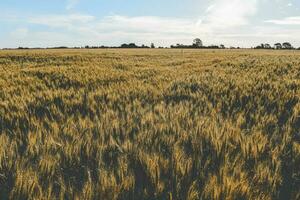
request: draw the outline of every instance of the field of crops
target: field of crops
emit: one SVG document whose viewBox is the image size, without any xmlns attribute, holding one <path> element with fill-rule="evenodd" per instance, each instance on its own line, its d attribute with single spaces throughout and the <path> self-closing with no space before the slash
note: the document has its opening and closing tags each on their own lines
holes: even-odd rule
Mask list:
<svg viewBox="0 0 300 200">
<path fill-rule="evenodd" d="M 0 199 L 68 199 L 89 200 L 93 199 L 106 200 L 198 200 L 257 199 L 262 200 L 285 199 L 300 199 L 300 52 L 288 51 L 232 50 L 163 50 L 46 50 L 0 51 Z"/>
</svg>

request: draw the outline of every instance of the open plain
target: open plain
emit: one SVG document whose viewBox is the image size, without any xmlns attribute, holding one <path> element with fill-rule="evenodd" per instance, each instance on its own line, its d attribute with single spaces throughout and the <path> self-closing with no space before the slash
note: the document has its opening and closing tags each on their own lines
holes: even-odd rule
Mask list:
<svg viewBox="0 0 300 200">
<path fill-rule="evenodd" d="M 250 50 L 225 50 L 137 49 L 69 50 L 34 50 L 0 51 L 0 199 L 103 199 L 133 199 L 190 200 L 229 199 L 258 199 L 262 200 L 281 199 L 300 199 L 300 51 Z"/>
</svg>

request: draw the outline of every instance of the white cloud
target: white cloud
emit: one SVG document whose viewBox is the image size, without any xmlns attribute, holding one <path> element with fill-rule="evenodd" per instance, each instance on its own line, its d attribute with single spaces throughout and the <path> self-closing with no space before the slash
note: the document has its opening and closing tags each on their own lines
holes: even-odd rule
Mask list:
<svg viewBox="0 0 300 200">
<path fill-rule="evenodd" d="M 95 18 L 93 16 L 89 15 L 82 15 L 76 14 L 73 14 L 69 15 L 55 15 L 37 16 L 29 18 L 28 22 L 34 24 L 45 25 L 50 27 L 63 28 L 67 28 L 75 24 L 84 24 L 93 21 Z"/>
<path fill-rule="evenodd" d="M 272 0 L 211 0 L 209 5 L 201 17 L 197 18 L 169 17 L 147 16 L 137 16 L 133 17 L 118 15 L 113 15 L 99 18 L 89 15 L 78 14 L 50 15 L 34 16 L 23 20 L 30 24 L 42 25 L 50 28 L 43 32 L 33 30 L 26 38 L 28 45 L 39 44 L 33 46 L 51 46 L 51 44 L 58 46 L 106 45 L 119 45 L 126 42 L 135 42 L 138 44 L 154 42 L 157 46 L 162 45 L 167 46 L 178 43 L 190 44 L 195 37 L 200 37 L 206 45 L 223 43 L 227 46 L 236 45 L 243 47 L 247 47 L 256 45 L 262 42 L 270 42 L 287 39 L 296 42 L 300 29 L 297 30 L 293 27 L 283 29 L 273 24 L 281 25 L 286 24 L 300 25 L 300 17 L 290 17 L 278 20 L 270 20 L 258 22 L 256 16 L 261 2 L 266 2 Z M 70 10 L 78 1 L 69 0 Z"/>
<path fill-rule="evenodd" d="M 138 33 L 149 33 L 172 34 L 188 34 L 193 33 L 200 28 L 197 24 L 196 20 L 185 19 L 179 18 L 169 18 L 150 16 L 143 16 L 133 17 L 123 16 L 117 15 L 107 16 L 99 20 L 93 16 L 87 15 L 50 15 L 48 16 L 38 16 L 29 18 L 28 22 L 32 24 L 36 24 L 43 25 L 54 28 L 72 29 L 77 30 L 80 32 L 87 32 L 87 31 L 95 33 L 119 32 Z"/>
<path fill-rule="evenodd" d="M 132 17 L 117 15 L 108 16 L 98 19 L 89 15 L 63 15 L 37 16 L 29 20 L 30 23 L 45 25 L 54 28 L 61 28 L 70 30 L 77 34 L 101 38 L 104 34 L 117 35 L 122 35 L 130 40 L 133 37 L 144 39 L 146 41 L 151 39 L 152 40 L 159 41 L 163 39 L 171 42 L 169 38 L 173 38 L 172 43 L 177 36 L 177 42 L 181 41 L 182 38 L 189 40 L 194 37 L 200 37 L 212 39 L 211 43 L 216 42 L 216 39 L 222 32 L 229 33 L 225 30 L 231 30 L 232 28 L 248 24 L 249 18 L 255 14 L 257 10 L 257 0 L 214 0 L 206 10 L 205 14 L 200 19 L 174 18 L 151 16 L 140 16 Z M 74 5 L 78 0 L 69 0 L 70 5 Z"/>
<path fill-rule="evenodd" d="M 287 29 L 282 32 L 279 28 L 273 29 L 269 27 L 257 28 L 253 26 L 242 29 L 237 29 L 232 27 L 242 26 L 249 21 L 247 16 L 251 16 L 253 12 L 248 12 L 247 15 L 237 14 L 230 16 L 239 16 L 240 20 L 234 23 L 230 22 L 227 26 L 216 25 L 211 21 L 204 21 L 200 23 L 197 20 L 184 18 L 170 18 L 151 16 L 142 16 L 132 17 L 116 15 L 109 16 L 99 19 L 93 16 L 87 15 L 61 15 L 39 16 L 33 17 L 29 19 L 29 23 L 45 25 L 52 28 L 55 36 L 51 37 L 51 33 L 47 34 L 36 33 L 35 37 L 32 36 L 32 43 L 37 40 L 42 41 L 42 37 L 47 35 L 44 40 L 51 44 L 51 40 L 56 46 L 60 40 L 61 45 L 75 46 L 90 45 L 118 45 L 122 43 L 133 42 L 140 44 L 144 43 L 147 44 L 153 42 L 159 45 L 163 45 L 168 46 L 172 44 L 181 43 L 190 44 L 195 37 L 201 37 L 206 45 L 214 44 L 237 45 L 244 47 L 253 46 L 262 42 L 276 41 L 276 38 L 282 40 L 285 38 L 296 38 L 300 31 L 295 31 Z M 218 16 L 215 14 L 220 12 L 212 12 L 214 5 L 209 10 L 206 19 L 215 19 L 211 16 Z"/>
<path fill-rule="evenodd" d="M 147 33 L 160 33 L 164 34 L 165 33 L 170 34 L 174 33 L 175 34 L 184 34 L 190 31 L 191 32 L 195 31 L 195 28 L 197 28 L 197 21 L 193 20 L 177 18 L 162 18 L 164 17 L 147 16 L 131 17 L 115 15 L 106 17 L 97 24 L 96 29 L 98 30 L 105 31 L 106 29 L 116 31 L 136 32 Z"/>
<path fill-rule="evenodd" d="M 30 27 L 30 31 L 25 28 L 19 28 L 13 31 L 13 28 L 1 29 L 0 45 L 3 47 L 13 45 L 32 46 L 56 46 L 65 45 L 69 46 L 94 45 L 118 45 L 122 43 L 132 42 L 148 44 L 154 42 L 157 46 L 162 45 L 167 46 L 178 43 L 190 44 L 193 38 L 198 37 L 202 39 L 206 45 L 224 43 L 226 46 L 235 45 L 246 47 L 253 46 L 263 42 L 271 43 L 277 41 L 282 42 L 290 40 L 294 45 L 300 45 L 299 41 L 300 29 L 300 17 L 296 11 L 298 9 L 295 1 L 285 0 L 193 0 L 201 3 L 198 17 L 188 18 L 189 13 L 182 14 L 174 13 L 179 17 L 137 16 L 114 15 L 101 17 L 101 18 L 90 15 L 83 14 L 39 15 L 26 16 L 26 13 L 13 13 L 4 10 L 0 15 L 0 22 L 15 24 L 15 27 Z M 75 13 L 72 11 L 80 1 L 80 0 L 63 0 L 66 9 L 65 13 Z M 283 19 L 282 16 L 290 16 Z M 41 30 L 39 26 L 43 26 Z"/>
<path fill-rule="evenodd" d="M 72 35 L 73 43 L 77 45 L 81 42 L 82 45 L 87 44 L 92 44 L 96 42 L 102 44 L 113 45 L 118 45 L 123 42 L 128 42 L 147 43 L 154 42 L 163 45 L 169 45 L 174 43 L 188 41 L 189 44 L 195 36 L 200 37 L 206 31 L 197 25 L 197 20 L 178 18 L 170 18 L 150 16 L 144 16 L 132 17 L 116 15 L 109 16 L 99 19 L 89 15 L 49 15 L 47 16 L 36 16 L 28 19 L 28 23 L 47 26 L 60 33 Z M 70 42 L 65 42 L 69 44 Z"/>
<path fill-rule="evenodd" d="M 257 9 L 258 5 L 258 1 L 256 0 L 246 0 L 248 1 L 242 0 L 214 0 L 210 6 L 206 9 L 206 14 L 202 18 L 200 22 L 204 25 L 208 26 L 209 29 L 229 28 L 231 27 L 244 25 L 248 24 L 249 20 L 248 18 L 256 14 Z"/>
<path fill-rule="evenodd" d="M 266 20 L 265 22 L 274 24 L 279 25 L 300 25 L 300 16 L 295 16 L 293 17 L 289 17 L 277 20 Z"/>
</svg>

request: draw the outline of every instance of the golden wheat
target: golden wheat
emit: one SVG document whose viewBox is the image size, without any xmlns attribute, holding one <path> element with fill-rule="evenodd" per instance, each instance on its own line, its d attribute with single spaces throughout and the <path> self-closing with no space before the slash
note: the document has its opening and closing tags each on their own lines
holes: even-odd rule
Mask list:
<svg viewBox="0 0 300 200">
<path fill-rule="evenodd" d="M 46 50 L 0 51 L 0 199 L 121 199 L 168 199 L 172 200 L 247 199 L 300 199 L 300 53 L 291 51 L 226 50 Z"/>
</svg>

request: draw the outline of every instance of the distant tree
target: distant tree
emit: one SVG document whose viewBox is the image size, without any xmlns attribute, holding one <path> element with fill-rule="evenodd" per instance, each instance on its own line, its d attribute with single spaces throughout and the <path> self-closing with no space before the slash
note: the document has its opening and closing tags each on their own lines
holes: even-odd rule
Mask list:
<svg viewBox="0 0 300 200">
<path fill-rule="evenodd" d="M 137 48 L 138 46 L 134 43 L 130 43 L 129 46 L 129 48 Z"/>
<path fill-rule="evenodd" d="M 225 49 L 225 45 L 221 44 L 220 47 L 221 49 Z"/>
<path fill-rule="evenodd" d="M 264 49 L 264 44 L 261 44 L 257 46 L 256 45 L 255 49 Z"/>
<path fill-rule="evenodd" d="M 151 48 L 155 48 L 155 47 L 154 43 L 151 43 Z"/>
<path fill-rule="evenodd" d="M 263 50 L 265 48 L 264 44 L 261 44 L 260 46 Z"/>
<path fill-rule="evenodd" d="M 271 49 L 272 48 L 270 44 L 266 43 L 267 44 L 264 44 L 263 43 L 255 47 L 255 49 Z"/>
<path fill-rule="evenodd" d="M 172 45 L 169 47 L 174 48 L 188 49 L 199 48 L 214 49 L 224 48 L 226 47 L 224 45 L 220 45 L 222 46 L 217 45 L 203 46 L 202 41 L 198 38 L 197 38 L 193 41 L 195 42 L 191 45 L 186 45 L 178 43 L 176 45 Z"/>
<path fill-rule="evenodd" d="M 281 43 L 276 43 L 275 45 L 274 43 L 274 48 L 277 49 L 282 49 L 282 47 Z"/>
<path fill-rule="evenodd" d="M 211 49 L 216 49 L 221 48 L 219 46 L 215 45 L 212 45 L 205 47 Z"/>
<path fill-rule="evenodd" d="M 127 44 L 123 44 L 119 47 L 124 48 L 140 48 L 134 43 L 131 43 Z"/>
<path fill-rule="evenodd" d="M 286 42 L 282 44 L 283 48 L 286 49 L 292 49 L 293 48 L 291 44 L 288 42 Z"/>
<path fill-rule="evenodd" d="M 202 40 L 198 38 L 197 38 L 193 40 L 193 46 L 198 48 L 203 46 Z"/>
<path fill-rule="evenodd" d="M 264 43 L 264 48 L 267 49 L 271 49 L 271 45 L 267 43 L 265 45 Z"/>
<path fill-rule="evenodd" d="M 69 47 L 63 46 L 59 46 L 57 47 L 53 47 L 53 49 L 67 49 Z"/>
</svg>

